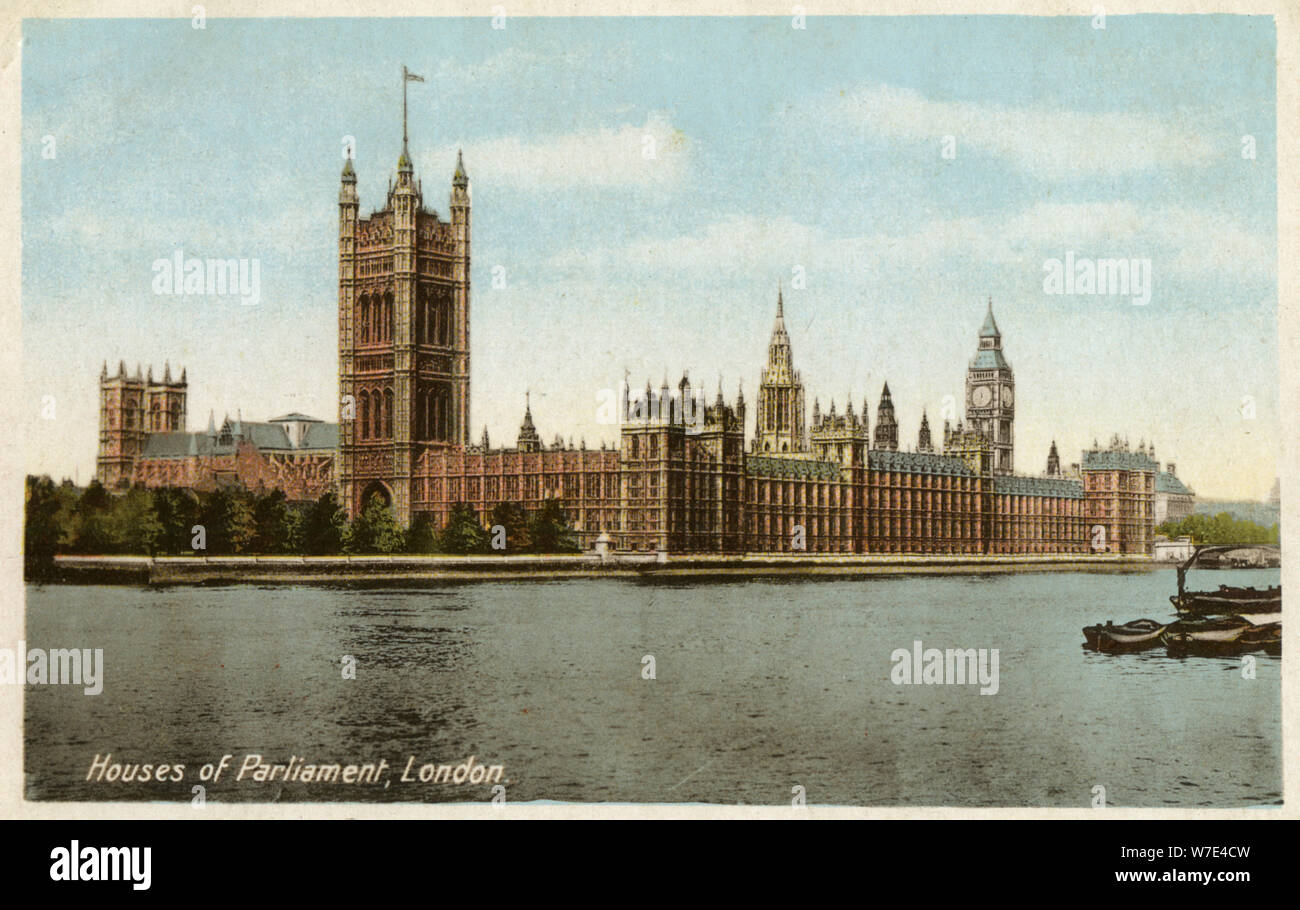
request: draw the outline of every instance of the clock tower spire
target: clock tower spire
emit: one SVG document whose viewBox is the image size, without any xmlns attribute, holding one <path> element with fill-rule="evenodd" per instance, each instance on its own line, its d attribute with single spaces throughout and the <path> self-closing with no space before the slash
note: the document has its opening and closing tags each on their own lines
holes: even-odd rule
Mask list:
<svg viewBox="0 0 1300 910">
<path fill-rule="evenodd" d="M 1001 333 L 994 318 L 990 296 L 984 322 L 979 332 L 977 353 L 970 363 L 966 380 L 966 423 L 969 428 L 981 432 L 990 444 L 994 474 L 1009 474 L 1013 473 L 1014 378 L 1011 366 L 1003 354 Z"/>
</svg>

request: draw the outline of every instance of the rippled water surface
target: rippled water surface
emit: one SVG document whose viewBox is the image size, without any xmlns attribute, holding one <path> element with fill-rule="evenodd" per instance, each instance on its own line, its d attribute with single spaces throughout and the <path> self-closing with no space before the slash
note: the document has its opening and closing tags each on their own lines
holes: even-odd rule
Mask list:
<svg viewBox="0 0 1300 910">
<path fill-rule="evenodd" d="M 91 697 L 72 686 L 28 686 L 25 697 L 25 769 L 29 799 L 190 801 L 197 783 L 213 801 L 461 801 L 492 799 L 491 786 L 400 780 L 406 764 L 474 762 L 503 765 L 508 800 L 536 800 L 789 805 L 797 785 L 811 804 L 1087 807 L 1100 785 L 1110 806 L 1260 806 L 1281 804 L 1280 659 L 1257 656 L 1254 679 L 1244 679 L 1241 659 L 1167 658 L 1161 649 L 1141 655 L 1107 656 L 1082 651 L 1080 627 L 1097 621 L 1168 617 L 1173 571 L 1132 574 L 1045 574 L 660 584 L 613 580 L 473 584 L 426 589 L 28 587 L 27 647 L 103 648 L 106 668 L 103 694 Z M 918 640 L 927 647 L 999 649 L 999 692 L 984 696 L 972 685 L 894 685 L 890 654 Z M 337 784 L 232 779 L 249 752 L 278 763 L 300 755 L 309 763 L 389 763 L 377 783 Z M 115 763 L 184 763 L 182 782 L 85 781 L 93 756 L 111 752 Z M 1278 571 L 1194 572 L 1197 586 L 1277 584 Z M 199 768 L 229 753 L 232 765 L 217 782 L 198 780 Z M 343 655 L 356 659 L 356 679 L 342 678 Z M 642 678 L 646 655 L 654 656 L 655 680 Z"/>
</svg>

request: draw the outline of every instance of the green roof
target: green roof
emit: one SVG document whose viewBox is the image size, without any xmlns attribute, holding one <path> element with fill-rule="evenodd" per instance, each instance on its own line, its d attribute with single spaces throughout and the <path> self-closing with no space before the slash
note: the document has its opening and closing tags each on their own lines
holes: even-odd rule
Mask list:
<svg viewBox="0 0 1300 910">
<path fill-rule="evenodd" d="M 994 318 L 990 302 L 986 317 L 979 333 L 979 337 L 998 337 L 1000 334 Z"/>
<path fill-rule="evenodd" d="M 1020 476 L 995 476 L 994 481 L 994 492 L 1003 494 L 1061 498 L 1083 499 L 1083 493 L 1081 482 L 1066 479 Z"/>
<path fill-rule="evenodd" d="M 970 365 L 971 369 L 982 370 L 1011 369 L 1001 350 L 984 349 L 978 351 Z"/>
<path fill-rule="evenodd" d="M 868 466 L 871 470 L 891 472 L 961 476 L 975 476 L 975 473 L 963 458 L 927 453 L 903 452 L 884 450 L 870 450 L 868 456 Z"/>
<path fill-rule="evenodd" d="M 223 433 L 228 430 L 233 438 L 243 438 L 259 450 L 291 452 L 337 450 L 339 442 L 338 425 L 315 421 L 309 425 L 300 446 L 293 446 L 284 427 L 277 423 L 266 423 L 232 420 L 227 420 L 214 435 L 207 432 L 150 433 L 146 436 L 142 454 L 143 458 L 180 458 L 192 456 L 232 455 L 236 450 L 234 442 L 225 445 L 220 442 Z"/>
<path fill-rule="evenodd" d="M 1083 455 L 1081 468 L 1085 471 L 1119 470 L 1126 471 L 1147 471 L 1154 472 L 1158 470 L 1158 463 L 1146 455 L 1133 452 L 1113 451 L 1085 451 Z"/>
<path fill-rule="evenodd" d="M 782 477 L 792 477 L 800 479 L 837 480 L 842 477 L 842 470 L 839 464 L 808 459 L 761 456 L 747 456 L 745 461 L 746 473 L 751 476 Z"/>
<path fill-rule="evenodd" d="M 338 448 L 339 442 L 339 428 L 337 424 L 319 422 L 309 426 L 298 449 L 310 449 L 314 450 L 327 449 L 333 450 Z"/>
<path fill-rule="evenodd" d="M 1174 475 L 1167 472 L 1160 472 L 1156 475 L 1155 484 L 1155 488 L 1156 492 L 1191 495 L 1191 491 Z"/>
</svg>

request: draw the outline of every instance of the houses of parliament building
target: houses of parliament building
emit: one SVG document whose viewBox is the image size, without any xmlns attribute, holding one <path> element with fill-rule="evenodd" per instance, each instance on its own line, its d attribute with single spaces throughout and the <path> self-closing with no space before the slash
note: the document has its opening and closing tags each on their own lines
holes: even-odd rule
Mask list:
<svg viewBox="0 0 1300 910">
<path fill-rule="evenodd" d="M 622 393 L 618 446 L 544 444 L 527 406 L 513 447 L 491 447 L 486 429 L 477 443 L 470 438 L 471 192 L 464 162 L 458 153 L 445 218 L 426 203 L 405 140 L 382 208 L 362 217 L 353 160 L 344 165 L 338 199 L 338 364 L 340 407 L 337 425 L 294 413 L 263 423 L 210 418 L 206 431 L 186 431 L 186 378 L 102 371 L 98 478 L 108 487 L 177 485 L 203 489 L 231 483 L 262 491 L 279 487 L 291 500 L 313 499 L 332 489 L 351 517 L 376 494 L 388 502 L 402 525 L 423 514 L 441 528 L 455 503 L 469 503 L 483 519 L 498 502 L 518 502 L 531 513 L 549 499 L 560 500 L 585 550 L 602 540 L 616 551 L 687 553 L 950 554 L 1147 554 L 1150 550 L 1159 463 L 1145 443 L 1132 450 L 1118 438 L 1083 453 L 1080 463 L 1063 470 L 1054 443 L 1041 475 L 1014 472 L 1015 383 L 990 301 L 966 375 L 965 418 L 934 433 L 925 415 L 914 446 L 903 447 L 888 384 L 882 388 L 872 424 L 868 403 L 807 407 L 803 379 L 795 368 L 781 291 L 751 418 L 742 390 L 729 402 L 720 387 L 711 399 L 683 377 L 677 386 Z"/>
</svg>

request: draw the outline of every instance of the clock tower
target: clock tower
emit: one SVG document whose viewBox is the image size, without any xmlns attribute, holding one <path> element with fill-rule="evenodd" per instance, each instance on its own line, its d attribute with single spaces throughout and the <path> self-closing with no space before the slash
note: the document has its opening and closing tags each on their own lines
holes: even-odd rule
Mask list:
<svg viewBox="0 0 1300 910">
<path fill-rule="evenodd" d="M 991 447 L 993 472 L 997 474 L 1011 474 L 1013 470 L 1014 383 L 1012 370 L 1002 351 L 1001 335 L 994 318 L 990 297 L 986 317 L 980 332 L 978 349 L 969 366 L 966 381 L 966 426 L 984 435 Z"/>
</svg>

